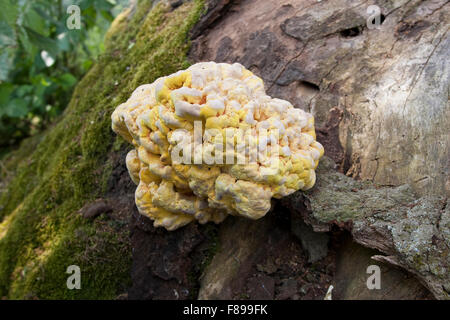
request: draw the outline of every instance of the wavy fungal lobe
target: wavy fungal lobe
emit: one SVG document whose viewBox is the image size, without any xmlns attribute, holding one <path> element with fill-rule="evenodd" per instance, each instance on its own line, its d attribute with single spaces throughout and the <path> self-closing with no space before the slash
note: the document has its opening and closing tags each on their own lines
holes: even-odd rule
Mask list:
<svg viewBox="0 0 450 320">
<path fill-rule="evenodd" d="M 155 82 L 138 87 L 126 102 L 118 106 L 112 115 L 112 129 L 136 147 L 126 156 L 126 164 L 132 180 L 137 184 L 135 199 L 139 212 L 153 220 L 156 227 L 162 226 L 172 231 L 197 219 L 201 224 L 210 221 L 220 223 L 229 214 L 255 219 L 263 217 L 271 208 L 271 198 L 281 198 L 299 190 L 307 190 L 315 184 L 315 169 L 325 149 L 316 140 L 313 115 L 294 107 L 288 101 L 272 98 L 265 93 L 263 81 L 238 63 L 232 64 L 208 62 L 202 62 L 168 76 L 159 78 Z"/>
</svg>

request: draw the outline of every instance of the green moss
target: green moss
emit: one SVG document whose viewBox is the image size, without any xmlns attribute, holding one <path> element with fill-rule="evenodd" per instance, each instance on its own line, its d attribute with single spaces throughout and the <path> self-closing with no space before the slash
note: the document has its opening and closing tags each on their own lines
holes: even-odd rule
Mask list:
<svg viewBox="0 0 450 320">
<path fill-rule="evenodd" d="M 108 161 L 110 153 L 119 151 L 124 145 L 123 140 L 112 134 L 110 115 L 118 104 L 125 101 L 139 84 L 152 82 L 159 77 L 187 67 L 188 33 L 203 11 L 203 1 L 197 0 L 185 4 L 173 11 L 161 2 L 155 5 L 148 1 L 139 2 L 135 11 L 130 10 L 115 21 L 105 39 L 106 52 L 78 85 L 62 118 L 40 137 L 25 141 L 8 163 L 9 178 L 5 179 L 6 172 L 2 171 L 2 177 L 7 183 L 0 196 L 0 298 L 79 299 L 109 299 L 126 290 L 129 281 L 130 253 L 126 222 L 99 218 L 94 221 L 82 219 L 77 212 L 83 205 L 101 196 L 106 191 L 106 183 L 112 170 L 112 164 Z M 82 290 L 68 290 L 66 286 L 66 268 L 73 264 L 80 266 L 82 275 Z"/>
</svg>

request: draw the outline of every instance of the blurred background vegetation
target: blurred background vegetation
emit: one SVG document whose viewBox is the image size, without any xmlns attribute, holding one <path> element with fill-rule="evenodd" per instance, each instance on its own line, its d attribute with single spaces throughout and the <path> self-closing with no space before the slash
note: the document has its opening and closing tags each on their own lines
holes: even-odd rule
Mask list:
<svg viewBox="0 0 450 320">
<path fill-rule="evenodd" d="M 70 99 L 72 91 L 76 83 L 89 69 L 94 61 L 103 50 L 103 37 L 114 17 L 128 5 L 129 0 L 0 0 L 0 157 L 20 143 L 22 139 L 40 132 L 62 113 Z M 72 15 L 66 12 L 69 5 L 77 5 L 81 12 L 81 28 L 69 30 L 65 22 Z"/>
</svg>

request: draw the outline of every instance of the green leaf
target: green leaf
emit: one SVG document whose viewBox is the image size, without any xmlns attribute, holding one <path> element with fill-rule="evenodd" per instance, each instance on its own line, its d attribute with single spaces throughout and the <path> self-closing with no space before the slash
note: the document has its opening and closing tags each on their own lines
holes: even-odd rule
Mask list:
<svg viewBox="0 0 450 320">
<path fill-rule="evenodd" d="M 40 105 L 44 104 L 45 92 L 47 88 L 47 87 L 40 83 L 36 85 L 35 86 L 35 94 L 33 97 L 33 105 Z"/>
<path fill-rule="evenodd" d="M 94 7 L 99 11 L 108 11 L 112 9 L 113 6 L 114 5 L 109 2 L 105 0 L 94 0 Z"/>
<path fill-rule="evenodd" d="M 11 46 L 16 44 L 16 41 L 14 31 L 6 21 L 0 21 L 0 47 L 5 46 Z"/>
<path fill-rule="evenodd" d="M 83 21 L 87 27 L 88 29 L 93 27 L 94 26 L 95 26 L 97 14 L 97 10 L 94 7 L 90 6 L 85 9 L 82 10 L 82 13 Z"/>
<path fill-rule="evenodd" d="M 84 70 L 86 71 L 89 70 L 90 67 L 92 66 L 93 62 L 92 60 L 86 59 L 83 63 L 82 65 Z"/>
<path fill-rule="evenodd" d="M 51 55 L 56 57 L 59 51 L 57 42 L 53 39 L 44 36 L 27 27 L 25 27 L 28 37 L 31 43 L 41 49 L 49 52 Z"/>
<path fill-rule="evenodd" d="M 30 8 L 24 15 L 24 18 L 23 25 L 42 35 L 47 36 L 48 36 L 49 33 L 46 27 L 46 22 L 34 9 Z"/>
<path fill-rule="evenodd" d="M 59 26 L 65 25 L 64 23 L 55 19 L 55 17 L 47 13 L 43 8 L 37 6 L 33 8 L 45 21 L 52 22 L 50 23 Z"/>
<path fill-rule="evenodd" d="M 33 86 L 31 85 L 20 85 L 16 90 L 15 95 L 18 97 L 23 97 L 30 94 L 33 90 Z"/>
<path fill-rule="evenodd" d="M 92 0 L 81 0 L 78 4 L 79 8 L 80 7 L 82 11 L 92 6 Z"/>
<path fill-rule="evenodd" d="M 0 84 L 0 116 L 2 112 L 5 109 L 7 104 L 10 99 L 11 95 L 14 90 L 14 88 L 13 84 L 9 83 L 4 83 Z"/>
<path fill-rule="evenodd" d="M 25 29 L 23 27 L 19 26 L 18 29 L 18 35 L 20 43 L 28 55 L 29 56 L 34 56 L 37 52 L 37 47 L 32 44 L 29 39 Z"/>
<path fill-rule="evenodd" d="M 30 73 L 33 75 L 39 75 L 46 67 L 45 63 L 42 59 L 41 55 L 37 53 L 36 53 L 33 60 L 33 63 L 30 69 Z"/>
<path fill-rule="evenodd" d="M 6 47 L 7 48 L 3 48 L 0 52 L 0 80 L 4 81 L 8 81 L 10 71 L 14 68 L 14 64 L 13 63 L 15 54 L 15 50 L 14 48 Z"/>
<path fill-rule="evenodd" d="M 12 118 L 19 118 L 25 116 L 28 112 L 28 104 L 25 100 L 17 98 L 15 98 L 10 101 L 6 108 L 5 113 L 7 115 Z"/>
<path fill-rule="evenodd" d="M 70 44 L 69 37 L 66 32 L 62 33 L 58 36 L 57 44 L 58 42 L 58 48 L 62 51 L 69 51 L 71 48 Z"/>
<path fill-rule="evenodd" d="M 41 80 L 41 84 L 45 87 L 47 87 L 51 85 L 53 83 L 50 81 L 51 80 L 44 77 L 42 77 Z"/>
<path fill-rule="evenodd" d="M 16 24 L 16 21 L 19 13 L 17 1 L 9 0 L 0 0 L 0 21 L 4 21 L 12 27 Z"/>
<path fill-rule="evenodd" d="M 101 15 L 106 21 L 111 22 L 114 20 L 114 16 L 108 11 L 106 11 L 102 10 L 101 12 L 100 10 Z"/>
</svg>

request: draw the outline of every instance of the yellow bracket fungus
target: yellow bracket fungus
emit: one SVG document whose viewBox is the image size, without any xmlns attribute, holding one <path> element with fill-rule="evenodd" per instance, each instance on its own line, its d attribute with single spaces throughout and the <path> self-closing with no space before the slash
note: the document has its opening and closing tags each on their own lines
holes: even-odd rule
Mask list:
<svg viewBox="0 0 450 320">
<path fill-rule="evenodd" d="M 139 86 L 126 102 L 118 106 L 112 115 L 112 129 L 134 145 L 135 149 L 129 152 L 126 158 L 126 164 L 132 180 L 138 185 L 135 196 L 136 204 L 140 213 L 154 220 L 155 227 L 162 226 L 169 230 L 174 230 L 194 220 L 204 223 L 211 221 L 219 224 L 229 214 L 255 219 L 263 217 L 270 209 L 272 197 L 280 198 L 299 190 L 307 190 L 315 184 L 315 169 L 325 149 L 315 140 L 314 119 L 312 115 L 294 107 L 287 101 L 269 97 L 265 92 L 263 81 L 238 63 L 232 64 L 208 62 L 202 62 L 168 76 L 157 79 L 154 83 Z"/>
</svg>

